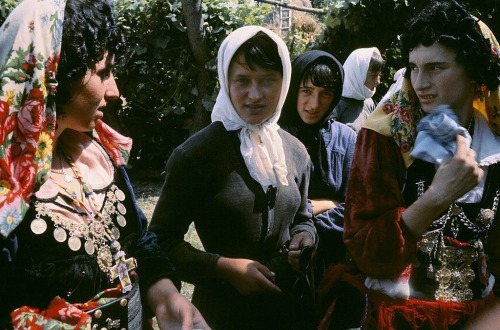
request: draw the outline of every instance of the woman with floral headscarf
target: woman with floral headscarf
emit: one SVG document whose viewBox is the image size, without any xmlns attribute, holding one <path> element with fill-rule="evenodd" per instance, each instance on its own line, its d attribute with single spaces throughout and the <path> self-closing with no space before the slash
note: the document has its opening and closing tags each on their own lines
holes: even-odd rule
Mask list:
<svg viewBox="0 0 500 330">
<path fill-rule="evenodd" d="M 102 121 L 107 104 L 120 96 L 111 70 L 123 47 L 122 37 L 117 28 L 111 5 L 105 1 L 73 0 L 23 0 L 0 28 L 0 117 L 2 121 L 0 137 L 0 232 L 2 236 L 0 264 L 0 320 L 2 328 L 57 329 L 84 329 L 109 327 L 139 329 L 148 325 L 144 316 L 156 316 L 160 329 L 208 327 L 198 311 L 177 291 L 174 269 L 157 244 L 155 235 L 146 230 L 147 220 L 137 205 L 124 168 L 131 146 L 131 140 L 118 134 Z"/>
<path fill-rule="evenodd" d="M 398 91 L 380 104 L 359 133 L 347 192 L 344 240 L 356 264 L 366 276 L 367 308 L 364 325 L 371 329 L 461 329 L 483 309 L 498 300 L 498 289 L 494 278 L 500 276 L 500 216 L 498 210 L 500 195 L 500 139 L 498 127 L 499 45 L 487 26 L 454 1 L 433 1 L 409 22 L 401 38 L 403 55 L 407 65 L 405 77 Z"/>
<path fill-rule="evenodd" d="M 287 262 L 287 258 L 295 269 L 300 269 L 301 249 L 315 244 L 316 232 L 307 209 L 307 195 L 310 161 L 306 150 L 297 139 L 280 129 L 277 123 L 289 84 L 291 71 L 288 51 L 283 41 L 270 30 L 255 26 L 246 26 L 233 31 L 224 41 L 219 49 L 218 64 L 220 91 L 212 113 L 212 124 L 191 137 L 176 149 L 167 162 L 165 183 L 151 222 L 151 230 L 157 233 L 160 244 L 167 251 L 182 279 L 196 285 L 192 300 L 214 329 L 304 329 L 288 293 L 282 291 L 282 277 L 293 277 L 294 272 Z M 191 247 L 183 238 L 193 221 L 206 252 Z M 280 254 L 284 263 L 278 272 L 265 262 Z"/>
</svg>

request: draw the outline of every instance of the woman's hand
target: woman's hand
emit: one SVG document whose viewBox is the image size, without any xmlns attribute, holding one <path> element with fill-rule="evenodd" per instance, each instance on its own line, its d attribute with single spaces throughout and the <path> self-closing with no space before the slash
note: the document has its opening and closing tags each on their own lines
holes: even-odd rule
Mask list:
<svg viewBox="0 0 500 330">
<path fill-rule="evenodd" d="M 250 295 L 265 294 L 282 294 L 281 289 L 273 283 L 275 278 L 275 274 L 262 264 L 256 261 L 248 259 L 237 259 L 222 257 L 217 261 L 217 273 L 221 279 L 228 282 L 241 294 L 246 296 Z"/>
<path fill-rule="evenodd" d="M 301 250 L 305 247 L 314 247 L 315 243 L 313 238 L 309 232 L 300 232 L 293 236 L 289 245 L 288 261 L 292 266 L 295 270 L 300 272 L 303 270 L 300 264 L 301 254 Z"/>
<path fill-rule="evenodd" d="M 314 216 L 318 215 L 318 214 L 329 210 L 336 207 L 339 203 L 339 202 L 335 200 L 323 199 L 318 199 L 314 200 L 310 199 L 313 209 Z"/>
<path fill-rule="evenodd" d="M 425 193 L 403 212 L 403 220 L 410 231 L 417 237 L 423 234 L 431 223 L 443 212 L 458 198 L 462 196 L 476 186 L 480 181 L 484 174 L 483 170 L 479 167 L 476 161 L 476 154 L 472 149 L 468 147 L 466 139 L 462 136 L 458 135 L 456 152 L 452 158 L 440 165 L 431 184 Z"/>
<path fill-rule="evenodd" d="M 147 296 L 148 304 L 155 314 L 159 328 L 163 330 L 180 329 L 178 330 L 210 329 L 201 314 L 193 304 L 188 299 L 181 295 L 171 280 L 165 278 L 160 280 L 154 284 L 148 289 Z"/>
<path fill-rule="evenodd" d="M 475 187 L 480 181 L 483 175 L 483 171 L 478 165 L 476 161 L 476 152 L 467 146 L 467 141 L 462 135 L 457 135 L 457 146 L 455 154 L 452 158 L 440 165 L 436 173 L 433 181 L 429 189 L 433 191 L 437 198 L 442 199 L 444 203 L 448 205 Z"/>
</svg>

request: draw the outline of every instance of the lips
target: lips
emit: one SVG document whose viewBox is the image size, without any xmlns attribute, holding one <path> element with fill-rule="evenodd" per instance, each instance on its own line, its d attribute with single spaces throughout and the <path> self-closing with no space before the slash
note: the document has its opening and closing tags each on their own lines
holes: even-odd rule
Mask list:
<svg viewBox="0 0 500 330">
<path fill-rule="evenodd" d="M 419 95 L 419 99 L 429 101 L 434 99 L 437 97 L 434 95 Z"/>
</svg>

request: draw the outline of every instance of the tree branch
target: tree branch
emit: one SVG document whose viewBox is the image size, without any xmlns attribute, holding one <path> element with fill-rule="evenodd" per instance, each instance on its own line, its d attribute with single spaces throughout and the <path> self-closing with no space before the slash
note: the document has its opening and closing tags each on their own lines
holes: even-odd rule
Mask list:
<svg viewBox="0 0 500 330">
<path fill-rule="evenodd" d="M 258 2 L 270 4 L 287 8 L 299 11 L 312 13 L 317 14 L 326 14 L 328 13 L 328 9 L 323 8 L 323 9 L 314 8 L 299 6 L 294 5 L 286 3 L 284 3 L 272 0 L 255 0 Z"/>
</svg>

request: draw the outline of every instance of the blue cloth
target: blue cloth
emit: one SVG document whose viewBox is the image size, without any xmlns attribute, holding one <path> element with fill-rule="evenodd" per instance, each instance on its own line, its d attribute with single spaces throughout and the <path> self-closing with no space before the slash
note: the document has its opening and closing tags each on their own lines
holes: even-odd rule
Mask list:
<svg viewBox="0 0 500 330">
<path fill-rule="evenodd" d="M 417 126 L 417 139 L 416 137 L 414 148 L 410 154 L 412 157 L 430 162 L 438 165 L 452 157 L 456 149 L 456 135 L 461 135 L 465 137 L 470 145 L 471 139 L 469 132 L 460 125 L 457 117 L 451 108 L 447 105 L 440 105 L 434 109 L 428 114 L 420 120 Z"/>
</svg>

